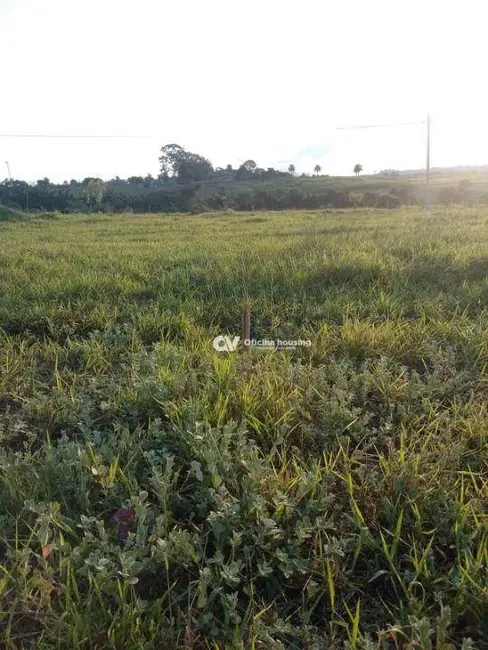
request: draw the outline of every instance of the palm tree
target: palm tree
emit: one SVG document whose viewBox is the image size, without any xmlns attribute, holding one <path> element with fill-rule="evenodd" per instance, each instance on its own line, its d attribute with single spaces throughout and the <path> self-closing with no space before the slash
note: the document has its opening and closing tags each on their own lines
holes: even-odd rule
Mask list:
<svg viewBox="0 0 488 650">
<path fill-rule="evenodd" d="M 293 175 L 294 174 L 295 174 L 296 169 L 294 165 L 292 164 L 290 164 L 288 168 L 288 172 Z"/>
<path fill-rule="evenodd" d="M 359 175 L 363 170 L 363 169 L 362 165 L 358 163 L 358 164 L 355 165 L 353 171 L 355 174 L 357 178 Z"/>
<path fill-rule="evenodd" d="M 316 175 L 320 174 L 321 170 L 321 167 L 318 163 L 314 168 L 314 172 Z"/>
</svg>

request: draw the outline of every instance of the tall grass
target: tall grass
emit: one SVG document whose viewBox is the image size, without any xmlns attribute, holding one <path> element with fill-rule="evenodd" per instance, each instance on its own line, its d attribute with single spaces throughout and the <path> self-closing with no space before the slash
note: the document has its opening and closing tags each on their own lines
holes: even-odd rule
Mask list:
<svg viewBox="0 0 488 650">
<path fill-rule="evenodd" d="M 299 649 L 479 649 L 488 648 L 488 443 L 488 210 L 449 210 L 431 212 L 307 212 L 182 215 L 83 215 L 3 221 L 0 226 L 0 641 L 4 648 Z M 214 335 L 239 333 L 242 301 L 252 304 L 252 334 L 257 338 L 311 338 L 312 348 L 223 354 L 212 349 Z"/>
</svg>

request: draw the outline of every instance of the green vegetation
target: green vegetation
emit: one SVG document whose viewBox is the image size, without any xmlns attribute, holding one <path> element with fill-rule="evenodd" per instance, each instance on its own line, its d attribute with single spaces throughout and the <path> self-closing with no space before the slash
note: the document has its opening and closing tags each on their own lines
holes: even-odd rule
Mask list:
<svg viewBox="0 0 488 650">
<path fill-rule="evenodd" d="M 0 204 L 0 221 L 10 221 L 22 219 L 28 217 L 21 211 L 6 207 Z"/>
<path fill-rule="evenodd" d="M 265 210 L 340 208 L 393 208 L 424 205 L 424 173 L 384 170 L 378 174 L 360 177 L 363 167 L 358 162 L 353 169 L 354 177 L 336 177 L 321 175 L 322 167 L 316 164 L 312 174 L 297 175 L 295 165 L 290 163 L 287 171 L 260 168 L 254 160 L 247 160 L 235 170 L 229 163 L 225 168 L 213 166 L 209 160 L 198 154 L 187 151 L 175 143 L 163 146 L 159 157 L 160 171 L 158 178 L 133 176 L 125 180 L 117 177 L 106 182 L 100 179 L 87 177 L 82 181 L 73 180 L 59 184 L 51 183 L 46 177 L 33 185 L 20 180 L 6 179 L 0 184 L 0 205 L 13 209 L 33 212 L 46 211 L 59 211 L 64 213 L 93 212 L 116 213 L 124 212 L 153 213 L 205 212 L 226 209 L 244 211 Z M 488 205 L 488 173 L 480 168 L 473 172 L 433 170 L 431 181 L 431 203 L 439 205 Z"/>
<path fill-rule="evenodd" d="M 0 645 L 8 649 L 207 649 L 450 650 L 488 647 L 488 530 L 486 514 L 488 487 L 488 209 L 449 209 L 436 210 L 267 212 L 185 215 L 15 215 L 2 209 L 0 220 Z M 242 301 L 252 306 L 252 334 L 257 338 L 312 339 L 312 347 L 292 351 L 217 353 L 210 342 L 218 334 L 240 334 Z"/>
</svg>

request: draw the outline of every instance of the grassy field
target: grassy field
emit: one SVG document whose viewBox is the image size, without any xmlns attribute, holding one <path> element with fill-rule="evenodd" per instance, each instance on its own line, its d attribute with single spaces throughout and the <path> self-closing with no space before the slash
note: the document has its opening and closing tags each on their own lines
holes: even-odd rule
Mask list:
<svg viewBox="0 0 488 650">
<path fill-rule="evenodd" d="M 346 212 L 223 213 L 195 215 L 49 215 L 2 221 L 0 229 L 0 647 L 48 649 L 335 650 L 488 648 L 488 209 L 453 209 Z M 216 352 L 211 339 L 219 334 L 240 335 L 242 302 L 252 307 L 252 335 L 257 338 L 311 339 L 311 347 L 285 351 Z"/>
</svg>

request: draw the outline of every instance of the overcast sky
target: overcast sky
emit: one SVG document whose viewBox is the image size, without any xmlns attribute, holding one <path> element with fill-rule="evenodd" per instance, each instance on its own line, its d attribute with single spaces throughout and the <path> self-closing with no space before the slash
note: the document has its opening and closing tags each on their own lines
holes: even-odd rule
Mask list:
<svg viewBox="0 0 488 650">
<path fill-rule="evenodd" d="M 0 134 L 122 134 L 151 136 L 143 139 L 109 140 L 47 140 L 0 138 L 0 179 L 8 174 L 4 161 L 9 161 L 13 177 L 31 180 L 46 176 L 55 181 L 88 176 L 103 177 L 158 174 L 158 151 L 163 144 L 176 142 L 211 159 L 214 165 L 238 164 L 251 157 L 261 166 L 285 168 L 293 161 L 299 171 L 310 171 L 319 162 L 326 174 L 350 174 L 355 162 L 361 162 L 367 173 L 386 168 L 422 168 L 425 164 L 425 129 L 424 125 L 382 129 L 338 131 L 335 126 L 422 121 L 429 110 L 432 115 L 432 165 L 488 164 L 486 10 L 483 2 L 400 1 L 248 0 L 244 3 L 231 0 L 0 0 Z"/>
</svg>

